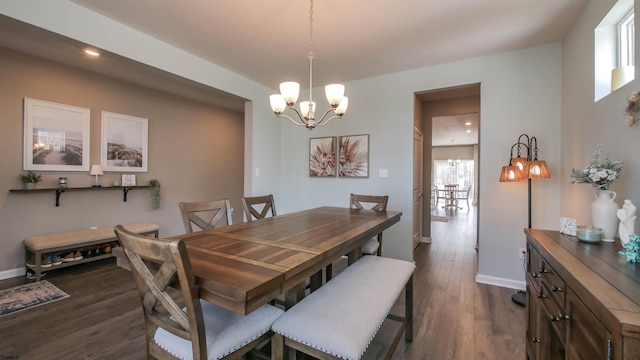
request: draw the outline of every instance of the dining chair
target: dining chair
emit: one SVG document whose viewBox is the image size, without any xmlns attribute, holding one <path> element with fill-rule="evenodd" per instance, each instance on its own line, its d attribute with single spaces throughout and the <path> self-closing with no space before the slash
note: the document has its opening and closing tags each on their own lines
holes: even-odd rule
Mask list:
<svg viewBox="0 0 640 360">
<path fill-rule="evenodd" d="M 242 197 L 242 203 L 246 219 L 249 222 L 267 217 L 270 211 L 271 216 L 277 216 L 276 211 L 274 198 L 272 194 L 269 195 L 252 197 Z"/>
<path fill-rule="evenodd" d="M 350 206 L 355 209 L 369 209 L 377 211 L 386 211 L 388 199 L 387 195 L 382 196 L 351 194 L 350 197 Z M 377 238 L 372 238 L 362 245 L 361 249 L 363 255 L 381 255 L 382 243 L 382 233 L 378 233 Z"/>
<path fill-rule="evenodd" d="M 182 240 L 159 239 L 136 234 L 125 229 L 121 224 L 114 228 L 128 260 L 140 296 L 145 323 L 147 356 L 160 359 L 237 359 L 272 337 L 271 324 L 282 315 L 283 311 L 270 305 L 265 305 L 245 316 L 228 310 L 200 299 L 198 295 L 198 290 L 185 244 Z"/>
<path fill-rule="evenodd" d="M 458 208 L 458 202 L 456 196 L 456 192 L 458 189 L 458 184 L 446 184 L 445 186 L 444 184 L 444 189 L 445 203 L 444 208 L 450 207 L 454 208 Z"/>
<path fill-rule="evenodd" d="M 186 233 L 191 233 L 197 231 L 211 229 L 232 224 L 232 219 L 230 203 L 228 199 L 216 200 L 193 202 L 180 202 L 179 205 Z M 197 227 L 194 231 L 194 225 Z"/>
<path fill-rule="evenodd" d="M 436 194 L 436 200 L 435 207 L 437 207 L 439 203 L 440 200 L 444 201 L 445 205 L 447 203 L 448 195 L 449 197 L 448 192 L 443 189 L 441 189 L 436 186 L 435 188 Z"/>
<path fill-rule="evenodd" d="M 471 193 L 472 185 L 471 185 L 465 190 L 458 190 L 456 193 L 456 202 L 462 200 L 466 201 L 467 208 L 470 209 L 469 200 Z"/>
</svg>

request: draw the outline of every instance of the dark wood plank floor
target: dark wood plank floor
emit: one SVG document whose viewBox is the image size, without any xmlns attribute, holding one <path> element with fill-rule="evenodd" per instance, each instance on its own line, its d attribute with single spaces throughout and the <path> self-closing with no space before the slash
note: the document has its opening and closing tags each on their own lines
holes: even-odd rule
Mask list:
<svg viewBox="0 0 640 360">
<path fill-rule="evenodd" d="M 432 244 L 421 243 L 414 252 L 417 269 L 415 276 L 415 307 L 414 342 L 407 345 L 402 342 L 394 355 L 393 360 L 407 359 L 525 359 L 525 308 L 519 306 L 511 301 L 514 290 L 476 283 L 477 253 L 475 249 L 476 235 L 476 207 L 468 210 L 464 204 L 463 209 L 453 210 L 433 209 L 432 215 L 449 217 L 449 222 L 432 222 Z"/>
<path fill-rule="evenodd" d="M 525 359 L 525 310 L 510 301 L 514 290 L 475 284 L 476 255 L 475 248 L 475 214 L 465 209 L 455 212 L 439 210 L 438 215 L 450 215 L 450 222 L 432 222 L 432 244 L 420 244 L 415 251 L 417 270 L 415 277 L 415 309 L 414 342 L 410 344 L 401 342 L 392 359 Z M 69 294 L 69 298 L 19 313 L 0 318 L 0 359 L 103 359 L 136 360 L 145 358 L 144 327 L 139 301 L 131 275 L 127 271 L 117 268 L 113 259 L 49 272 L 45 278 Z M 28 282 L 24 277 L 0 281 L 0 289 Z"/>
</svg>

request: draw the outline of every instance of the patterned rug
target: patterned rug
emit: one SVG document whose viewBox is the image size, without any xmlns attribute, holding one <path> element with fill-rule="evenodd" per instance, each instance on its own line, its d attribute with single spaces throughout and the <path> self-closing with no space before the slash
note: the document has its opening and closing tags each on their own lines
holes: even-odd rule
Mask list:
<svg viewBox="0 0 640 360">
<path fill-rule="evenodd" d="M 5 289 L 0 291 L 0 317 L 42 305 L 69 297 L 69 295 L 47 281 L 36 282 Z"/>
<path fill-rule="evenodd" d="M 449 218 L 445 216 L 433 216 L 432 214 L 431 219 L 431 221 L 444 222 L 448 222 Z"/>
</svg>

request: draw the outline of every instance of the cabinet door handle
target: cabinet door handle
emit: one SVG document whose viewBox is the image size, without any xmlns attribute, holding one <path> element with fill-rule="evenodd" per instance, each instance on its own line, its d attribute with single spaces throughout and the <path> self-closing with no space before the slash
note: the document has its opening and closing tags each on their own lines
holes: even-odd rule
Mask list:
<svg viewBox="0 0 640 360">
<path fill-rule="evenodd" d="M 607 360 L 613 360 L 614 356 L 613 351 L 613 343 L 611 339 L 607 340 Z"/>
<path fill-rule="evenodd" d="M 537 273 L 533 273 L 533 277 L 536 278 L 542 277 L 541 276 L 541 275 Z"/>
<path fill-rule="evenodd" d="M 548 273 L 548 271 L 546 269 L 542 268 L 541 267 L 539 271 L 541 274 Z"/>
<path fill-rule="evenodd" d="M 547 296 L 541 292 L 540 291 L 537 295 L 538 298 L 542 299 L 547 298 Z"/>
<path fill-rule="evenodd" d="M 550 315 L 549 318 L 551 322 L 557 322 L 561 320 L 561 318 L 559 317 L 553 316 L 555 315 Z"/>
<path fill-rule="evenodd" d="M 563 289 L 554 285 L 552 287 L 552 291 L 555 292 L 562 292 L 563 290 Z"/>
<path fill-rule="evenodd" d="M 532 340 L 533 343 L 541 343 L 540 339 L 538 339 L 535 337 L 533 337 Z"/>
</svg>

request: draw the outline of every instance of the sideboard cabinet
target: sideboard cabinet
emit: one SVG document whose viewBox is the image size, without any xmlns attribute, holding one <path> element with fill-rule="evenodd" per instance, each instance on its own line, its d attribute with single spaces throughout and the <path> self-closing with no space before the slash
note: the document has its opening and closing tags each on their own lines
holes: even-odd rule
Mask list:
<svg viewBox="0 0 640 360">
<path fill-rule="evenodd" d="M 628 263 L 616 253 L 620 248 L 620 243 L 580 243 L 576 237 L 566 236 L 557 231 L 525 229 L 527 241 L 526 274 L 526 349 L 528 359 L 599 359 L 640 359 L 640 265 Z"/>
</svg>

